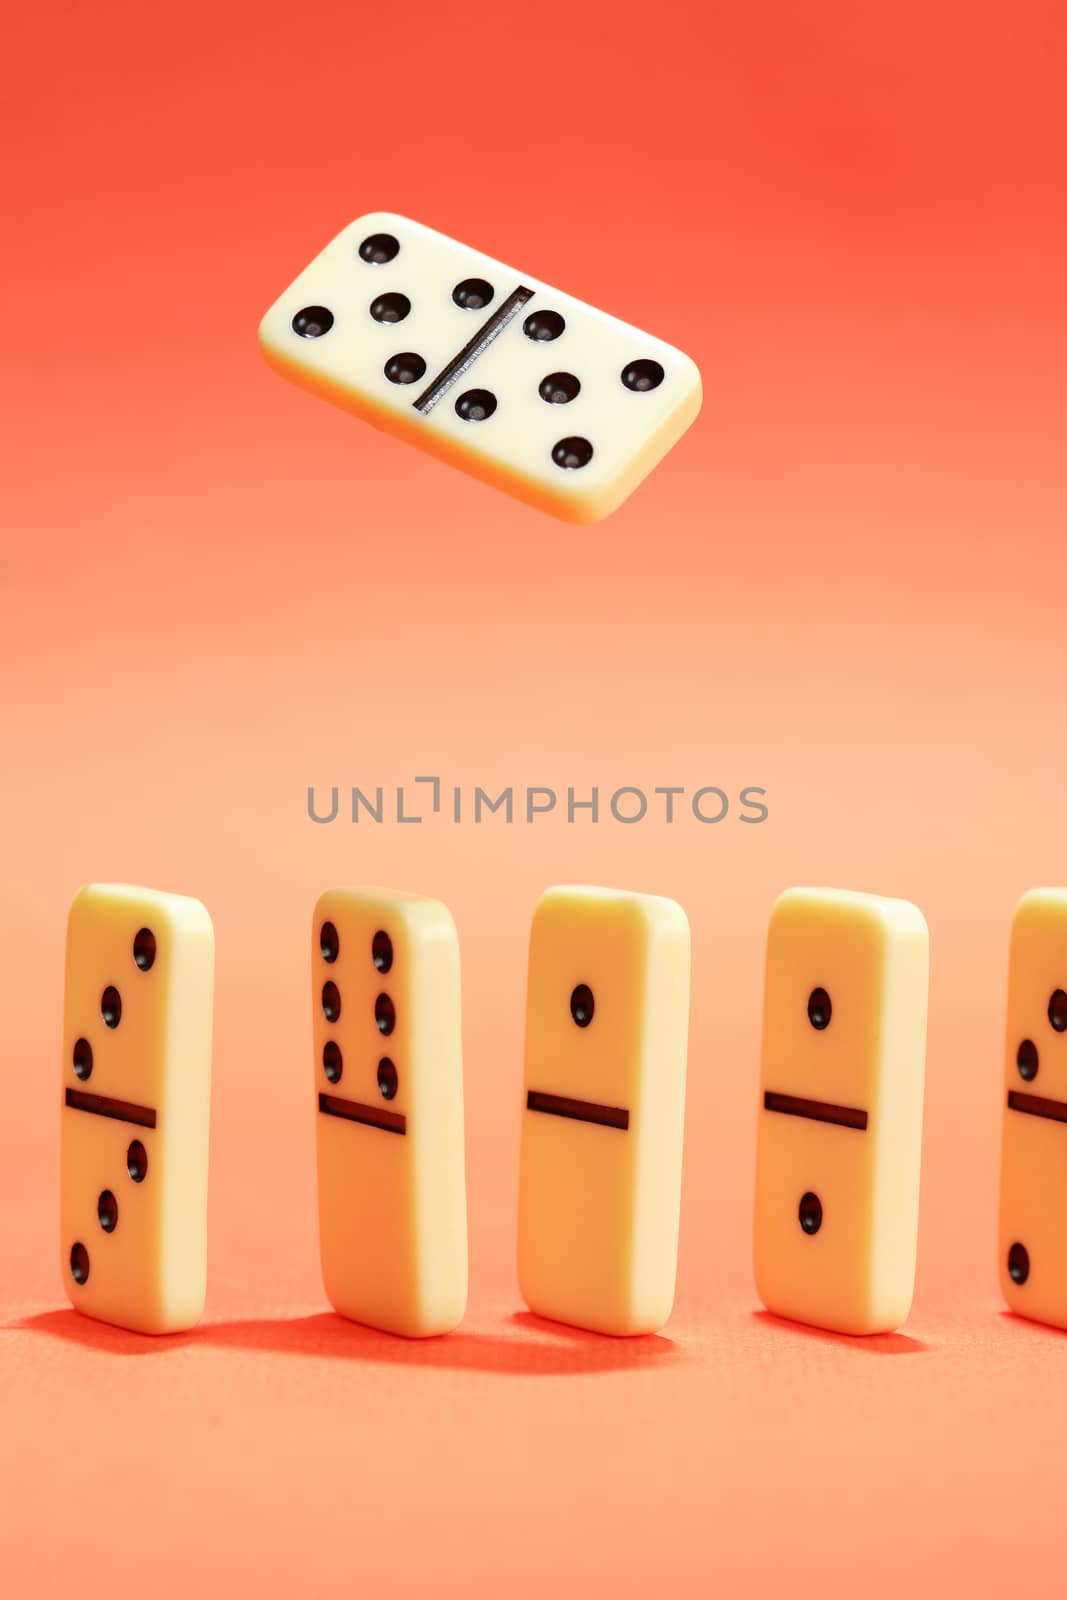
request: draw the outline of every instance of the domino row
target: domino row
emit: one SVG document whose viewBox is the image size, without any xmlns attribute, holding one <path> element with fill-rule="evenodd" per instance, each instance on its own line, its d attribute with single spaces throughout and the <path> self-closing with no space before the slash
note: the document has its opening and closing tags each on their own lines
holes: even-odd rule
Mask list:
<svg viewBox="0 0 1067 1600">
<path fill-rule="evenodd" d="M 910 903 L 843 891 L 791 888 L 775 903 L 768 935 L 758 1127 L 754 1251 L 757 1292 L 773 1313 L 858 1336 L 896 1329 L 910 1312 L 916 1255 L 928 975 L 928 934 L 922 914 Z M 668 1319 L 675 1291 L 687 1048 L 690 931 L 682 908 L 669 899 L 595 887 L 550 888 L 535 908 L 530 945 L 520 1164 L 518 1259 L 521 1293 L 533 1312 L 607 1335 L 650 1334 Z M 329 1301 L 344 1316 L 402 1336 L 444 1335 L 460 1323 L 468 1299 L 459 944 L 445 905 L 414 894 L 332 889 L 316 904 L 312 936 L 315 1114 L 322 1272 Z M 91 885 L 75 896 L 69 920 L 65 996 L 61 1185 L 62 1261 L 66 1291 L 77 1310 L 130 1329 L 158 1335 L 195 1326 L 204 1307 L 214 931 L 198 900 L 127 886 Z M 1067 1258 L 1062 1245 L 1067 1179 L 1067 929 L 1067 889 L 1028 893 L 1016 910 L 1011 941 L 999 1245 L 1002 1291 L 1015 1311 L 1067 1328 Z"/>
</svg>

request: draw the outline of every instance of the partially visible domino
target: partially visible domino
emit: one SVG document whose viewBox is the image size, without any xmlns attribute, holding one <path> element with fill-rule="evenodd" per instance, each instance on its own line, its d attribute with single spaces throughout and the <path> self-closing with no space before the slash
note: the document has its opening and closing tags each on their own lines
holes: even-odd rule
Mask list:
<svg viewBox="0 0 1067 1600">
<path fill-rule="evenodd" d="M 1067 888 L 1042 888 L 1027 892 L 1016 909 L 1011 932 L 999 1222 L 999 1266 L 1002 1291 L 1010 1307 L 1020 1314 L 1067 1329 Z"/>
<path fill-rule="evenodd" d="M 385 212 L 366 215 L 344 228 L 286 289 L 264 317 L 258 334 L 266 357 L 284 376 L 535 506 L 573 523 L 599 521 L 622 503 L 685 432 L 701 408 L 701 377 L 691 358 L 658 339 L 416 222 Z"/>
</svg>

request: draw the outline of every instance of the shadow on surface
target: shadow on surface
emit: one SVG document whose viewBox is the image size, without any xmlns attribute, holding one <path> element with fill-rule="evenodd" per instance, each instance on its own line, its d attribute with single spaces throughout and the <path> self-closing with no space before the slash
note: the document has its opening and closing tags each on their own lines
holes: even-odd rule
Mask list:
<svg viewBox="0 0 1067 1600">
<path fill-rule="evenodd" d="M 197 1335 L 195 1331 L 166 1335 L 148 1335 L 135 1332 L 97 1320 L 70 1309 L 65 1308 L 36 1314 L 7 1325 L 8 1331 L 38 1332 L 91 1349 L 113 1354 L 132 1355 L 151 1355 L 171 1352 L 195 1342 Z"/>
<path fill-rule="evenodd" d="M 752 1313 L 754 1319 L 769 1329 L 780 1330 L 814 1342 L 823 1342 L 869 1354 L 886 1355 L 904 1355 L 927 1352 L 935 1347 L 916 1338 L 899 1332 L 869 1335 L 852 1335 L 839 1333 L 786 1319 L 764 1310 L 757 1310 Z"/>
<path fill-rule="evenodd" d="M 1062 1339 L 1067 1337 L 1067 1330 L 1061 1328 L 1054 1324 L 1043 1322 L 1035 1318 L 1028 1318 L 1021 1313 L 1011 1309 L 1001 1309 L 998 1314 L 1008 1325 L 1040 1335 L 1044 1334 L 1050 1336 L 1054 1339 Z"/>
<path fill-rule="evenodd" d="M 616 1339 L 549 1322 L 528 1313 L 516 1313 L 510 1320 L 514 1333 L 484 1333 L 460 1329 L 449 1335 L 426 1339 L 405 1339 L 353 1323 L 330 1311 L 292 1319 L 264 1319 L 204 1324 L 187 1333 L 160 1336 L 140 1335 L 94 1320 L 70 1309 L 40 1313 L 8 1326 L 14 1331 L 38 1332 L 105 1353 L 140 1356 L 162 1354 L 193 1345 L 205 1347 L 355 1360 L 387 1365 L 475 1371 L 510 1375 L 551 1376 L 621 1371 L 659 1366 L 678 1349 L 671 1340 L 658 1335 Z"/>
</svg>

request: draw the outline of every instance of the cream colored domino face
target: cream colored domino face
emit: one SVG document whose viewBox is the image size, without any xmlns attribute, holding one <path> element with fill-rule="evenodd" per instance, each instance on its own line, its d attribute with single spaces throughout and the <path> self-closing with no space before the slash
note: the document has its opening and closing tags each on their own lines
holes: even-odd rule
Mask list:
<svg viewBox="0 0 1067 1600">
<path fill-rule="evenodd" d="M 315 1092 L 321 1261 L 327 1297 L 342 1315 L 390 1332 L 415 1337 L 446 1333 L 462 1320 L 468 1294 L 459 953 L 455 926 L 446 906 L 429 898 L 374 889 L 338 890 L 325 892 L 315 908 L 312 939 Z"/>
<path fill-rule="evenodd" d="M 124 885 L 89 885 L 74 897 L 68 924 L 62 1081 L 61 1180 L 61 1242 L 64 1283 L 73 1306 L 93 1316 L 142 1333 L 160 1334 L 191 1328 L 202 1316 L 206 1284 L 208 1157 L 214 953 L 213 927 L 205 907 L 194 899 Z"/>
<path fill-rule="evenodd" d="M 266 357 L 284 376 L 544 511 L 573 522 L 598 521 L 621 504 L 687 429 L 700 409 L 701 385 L 697 366 L 678 350 L 519 271 L 406 218 L 385 212 L 366 215 L 346 227 L 288 287 L 262 320 L 259 337 Z"/>
<path fill-rule="evenodd" d="M 847 1334 L 868 1334 L 893 1330 L 905 1320 L 911 1307 L 916 1256 L 928 982 L 928 934 L 922 914 L 908 902 L 835 890 L 793 889 L 779 897 L 772 914 L 768 938 L 757 1154 L 754 1257 L 758 1294 L 767 1308 L 776 1314 Z"/>
<path fill-rule="evenodd" d="M 1010 1307 L 1023 1315 L 1067 1329 L 1067 889 L 1037 889 L 1024 896 L 1015 913 L 1011 938 L 1007 1023 L 998 1256 L 1001 1289 Z"/>
<path fill-rule="evenodd" d="M 531 1311 L 612 1336 L 655 1332 L 668 1319 L 674 1298 L 679 1218 L 689 999 L 689 927 L 682 907 L 667 899 L 600 888 L 561 887 L 548 890 L 535 908 L 530 943 L 520 1170 L 518 1265 L 521 1292 Z"/>
</svg>

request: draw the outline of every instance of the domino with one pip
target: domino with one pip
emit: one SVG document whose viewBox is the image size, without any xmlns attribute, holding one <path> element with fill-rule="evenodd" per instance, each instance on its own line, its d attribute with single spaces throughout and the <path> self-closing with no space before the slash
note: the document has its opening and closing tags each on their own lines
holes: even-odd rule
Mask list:
<svg viewBox="0 0 1067 1600">
<path fill-rule="evenodd" d="M 421 896 L 370 889 L 336 890 L 323 893 L 315 908 L 312 936 L 312 968 L 320 1251 L 325 1289 L 334 1308 L 346 1317 L 397 1334 L 420 1337 L 448 1332 L 462 1320 L 468 1294 L 459 949 L 454 921 L 444 904 Z"/>
<path fill-rule="evenodd" d="M 366 215 L 346 227 L 296 278 L 262 319 L 258 337 L 267 359 L 282 375 L 510 494 L 567 521 L 582 523 L 604 518 L 624 501 L 688 428 L 701 407 L 700 373 L 690 358 L 668 344 L 446 236 L 401 216 L 383 212 Z"/>
<path fill-rule="evenodd" d="M 530 940 L 518 1233 L 518 1266 L 521 1292 L 531 1311 L 607 1335 L 629 1335 L 656 1332 L 670 1315 L 674 1296 L 678 1237 L 687 1051 L 690 953 L 689 922 L 673 900 L 601 888 L 560 887 L 547 890 L 535 909 Z"/>
<path fill-rule="evenodd" d="M 61 1230 L 64 1283 L 72 1305 L 94 1317 L 140 1332 L 158 1334 L 191 1328 L 202 1316 L 206 1284 L 208 1154 L 214 952 L 213 928 L 206 909 L 194 899 L 121 885 L 91 885 L 78 892 L 71 907 L 67 938 L 61 1146 Z"/>
<path fill-rule="evenodd" d="M 922 914 L 908 902 L 836 890 L 790 889 L 779 898 L 772 913 L 767 948 L 756 1180 L 754 1253 L 757 1288 L 764 1305 L 774 1313 L 842 1333 L 863 1334 L 891 1331 L 907 1318 L 912 1299 L 916 1256 L 928 983 L 928 934 Z"/>
</svg>

